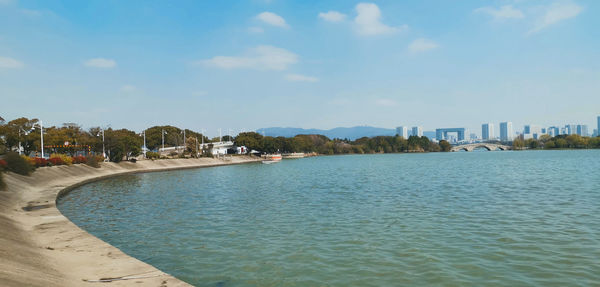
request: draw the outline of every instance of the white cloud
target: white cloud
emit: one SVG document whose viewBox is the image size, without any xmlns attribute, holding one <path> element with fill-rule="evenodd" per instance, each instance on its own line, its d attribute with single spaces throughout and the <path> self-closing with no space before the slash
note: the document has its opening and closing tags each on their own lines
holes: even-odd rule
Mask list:
<svg viewBox="0 0 600 287">
<path fill-rule="evenodd" d="M 319 79 L 315 77 L 298 74 L 288 74 L 284 77 L 289 81 L 300 82 L 318 82 L 319 80 Z"/>
<path fill-rule="evenodd" d="M 262 12 L 256 16 L 257 19 L 262 21 L 267 24 L 275 26 L 284 28 L 288 28 L 289 27 L 285 20 L 280 16 L 274 13 L 270 12 Z"/>
<path fill-rule="evenodd" d="M 372 35 L 387 34 L 394 33 L 400 31 L 407 30 L 409 26 L 405 25 L 398 27 L 393 27 L 385 25 L 381 21 L 381 12 L 379 8 L 376 4 L 370 3 L 358 3 L 355 8 L 357 12 L 357 16 L 354 20 L 357 27 L 357 32 L 362 35 Z"/>
<path fill-rule="evenodd" d="M 95 58 L 85 61 L 84 64 L 85 66 L 97 68 L 112 68 L 116 66 L 116 62 L 115 61 L 111 59 L 99 58 Z"/>
<path fill-rule="evenodd" d="M 375 99 L 375 104 L 379 106 L 390 107 L 397 106 L 398 104 L 397 102 L 391 99 L 381 98 L 376 100 Z"/>
<path fill-rule="evenodd" d="M 288 66 L 298 62 L 298 56 L 290 51 L 284 49 L 271 46 L 258 46 L 258 47 L 251 49 L 247 56 L 216 56 L 210 59 L 200 61 L 199 63 L 208 66 L 224 69 L 244 69 L 267 70 L 286 70 Z"/>
<path fill-rule="evenodd" d="M 21 68 L 25 65 L 23 63 L 15 59 L 7 57 L 0 57 L 0 68 Z"/>
<path fill-rule="evenodd" d="M 318 14 L 318 17 L 326 21 L 331 22 L 339 22 L 343 21 L 346 17 L 346 15 L 342 13 L 335 11 L 329 11 L 325 13 L 322 12 Z"/>
<path fill-rule="evenodd" d="M 120 90 L 122 91 L 120 92 L 133 92 L 137 90 L 137 88 L 135 86 L 131 85 L 126 85 L 122 86 Z"/>
<path fill-rule="evenodd" d="M 482 7 L 474 10 L 474 12 L 479 13 L 483 13 L 487 14 L 491 16 L 496 20 L 511 19 L 519 19 L 524 18 L 524 14 L 521 10 L 513 8 L 512 5 L 506 5 L 499 8 L 489 7 Z"/>
<path fill-rule="evenodd" d="M 543 16 L 537 20 L 535 25 L 533 29 L 529 31 L 529 34 L 536 33 L 552 25 L 564 20 L 575 17 L 584 9 L 580 6 L 573 3 L 555 3 L 549 6 L 548 6 Z"/>
<path fill-rule="evenodd" d="M 440 46 L 435 42 L 427 39 L 421 38 L 420 38 L 415 40 L 409 44 L 408 49 L 411 53 L 416 53 L 428 51 L 436 48 Z"/>
<path fill-rule="evenodd" d="M 265 32 L 264 31 L 264 29 L 260 27 L 249 27 L 248 30 L 249 33 L 257 34 Z"/>
</svg>

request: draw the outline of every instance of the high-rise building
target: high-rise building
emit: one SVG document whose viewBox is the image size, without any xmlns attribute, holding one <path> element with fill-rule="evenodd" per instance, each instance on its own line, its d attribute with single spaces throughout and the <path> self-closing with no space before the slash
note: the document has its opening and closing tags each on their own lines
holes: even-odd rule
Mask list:
<svg viewBox="0 0 600 287">
<path fill-rule="evenodd" d="M 455 141 L 460 142 L 465 140 L 465 134 L 468 134 L 468 130 L 464 128 L 438 128 L 440 129 L 436 129 L 436 140 L 439 141 L 444 140 L 448 140 L 452 142 L 451 139 L 455 139 Z M 458 135 L 454 138 L 451 134 L 449 137 L 448 133 L 455 133 Z"/>
<path fill-rule="evenodd" d="M 500 137 L 501 141 L 511 141 L 513 138 L 513 131 L 512 122 L 504 122 L 500 123 Z"/>
<path fill-rule="evenodd" d="M 494 131 L 493 124 L 491 123 L 484 123 L 486 124 L 482 124 L 482 140 L 490 140 L 494 139 Z"/>
<path fill-rule="evenodd" d="M 560 134 L 560 128 L 555 126 L 552 126 L 547 129 L 547 133 L 551 136 L 554 137 Z"/>
<path fill-rule="evenodd" d="M 586 125 L 577 125 L 576 129 L 577 131 L 577 135 L 586 137 L 589 136 L 588 131 L 588 126 Z"/>
<path fill-rule="evenodd" d="M 396 133 L 400 136 L 406 139 L 408 139 L 408 128 L 405 126 L 400 126 L 396 128 Z"/>
<path fill-rule="evenodd" d="M 422 137 L 423 135 L 423 130 L 421 126 L 414 126 L 416 127 L 412 127 L 412 134 L 410 135 L 415 136 Z"/>
<path fill-rule="evenodd" d="M 600 116 L 598 116 L 597 119 L 597 131 L 596 136 L 599 136 L 600 134 Z"/>
<path fill-rule="evenodd" d="M 538 126 L 534 125 L 526 125 L 524 126 L 523 135 L 524 139 L 531 139 L 529 138 L 537 139 L 542 134 L 542 128 Z"/>
<path fill-rule="evenodd" d="M 569 125 L 565 125 L 565 134 L 568 135 L 576 134 L 577 130 L 577 129 L 576 125 L 572 124 L 567 124 Z"/>
</svg>

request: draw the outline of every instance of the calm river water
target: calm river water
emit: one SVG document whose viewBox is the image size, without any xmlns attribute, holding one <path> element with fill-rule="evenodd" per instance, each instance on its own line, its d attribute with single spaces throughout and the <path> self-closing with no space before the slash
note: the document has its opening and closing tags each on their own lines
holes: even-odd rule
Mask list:
<svg viewBox="0 0 600 287">
<path fill-rule="evenodd" d="M 127 253 L 196 286 L 399 286 L 440 285 L 447 286 L 587 286 L 600 284 L 600 150 L 577 151 L 476 152 L 331 156 L 291 160 L 272 165 L 254 164 L 120 176 L 82 186 L 60 200 L 58 207 L 70 219 L 84 229 Z"/>
</svg>

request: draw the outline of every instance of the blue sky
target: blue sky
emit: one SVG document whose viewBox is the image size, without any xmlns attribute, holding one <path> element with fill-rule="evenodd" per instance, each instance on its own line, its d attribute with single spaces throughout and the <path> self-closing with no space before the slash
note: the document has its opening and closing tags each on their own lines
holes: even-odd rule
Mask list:
<svg viewBox="0 0 600 287">
<path fill-rule="evenodd" d="M 0 115 L 7 119 L 23 116 L 42 118 L 47 124 L 58 125 L 64 122 L 77 122 L 86 127 L 101 125 L 139 130 L 153 125 L 170 124 L 215 134 L 218 128 L 251 130 L 263 127 L 284 126 L 311 128 L 364 125 L 392 128 L 401 125 L 422 125 L 426 131 L 441 127 L 467 127 L 479 133 L 483 122 L 512 121 L 518 130 L 525 124 L 556 125 L 583 123 L 594 127 L 600 108 L 600 1 L 376 1 L 372 2 L 255 0 L 241 1 L 52 1 L 0 0 Z"/>
</svg>

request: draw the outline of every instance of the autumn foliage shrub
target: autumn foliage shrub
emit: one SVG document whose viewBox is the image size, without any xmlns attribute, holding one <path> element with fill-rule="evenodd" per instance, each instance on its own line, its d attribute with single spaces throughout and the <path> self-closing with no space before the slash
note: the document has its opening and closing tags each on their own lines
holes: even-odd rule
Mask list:
<svg viewBox="0 0 600 287">
<path fill-rule="evenodd" d="M 100 162 L 104 161 L 104 157 L 103 156 L 93 155 L 89 155 L 86 159 L 86 163 L 87 165 L 92 167 L 99 168 L 100 166 Z"/>
<path fill-rule="evenodd" d="M 18 174 L 25 175 L 30 175 L 35 169 L 35 164 L 32 164 L 28 159 L 23 157 L 18 154 L 13 152 L 10 152 L 5 155 L 4 159 L 7 165 L 7 170 Z"/>
<path fill-rule="evenodd" d="M 63 154 L 52 154 L 49 159 L 48 161 L 50 161 L 54 166 L 59 165 L 69 165 L 73 164 L 73 158 L 67 155 Z"/>
<path fill-rule="evenodd" d="M 76 156 L 72 157 L 72 163 L 74 164 L 78 164 L 87 163 L 87 158 L 84 156 Z"/>
<path fill-rule="evenodd" d="M 34 166 L 37 167 L 43 167 L 48 166 L 48 162 L 45 158 L 35 157 L 37 158 L 32 158 Z"/>
<path fill-rule="evenodd" d="M 7 162 L 5 160 L 1 159 L 0 160 L 0 171 L 4 171 L 7 167 Z"/>
</svg>

